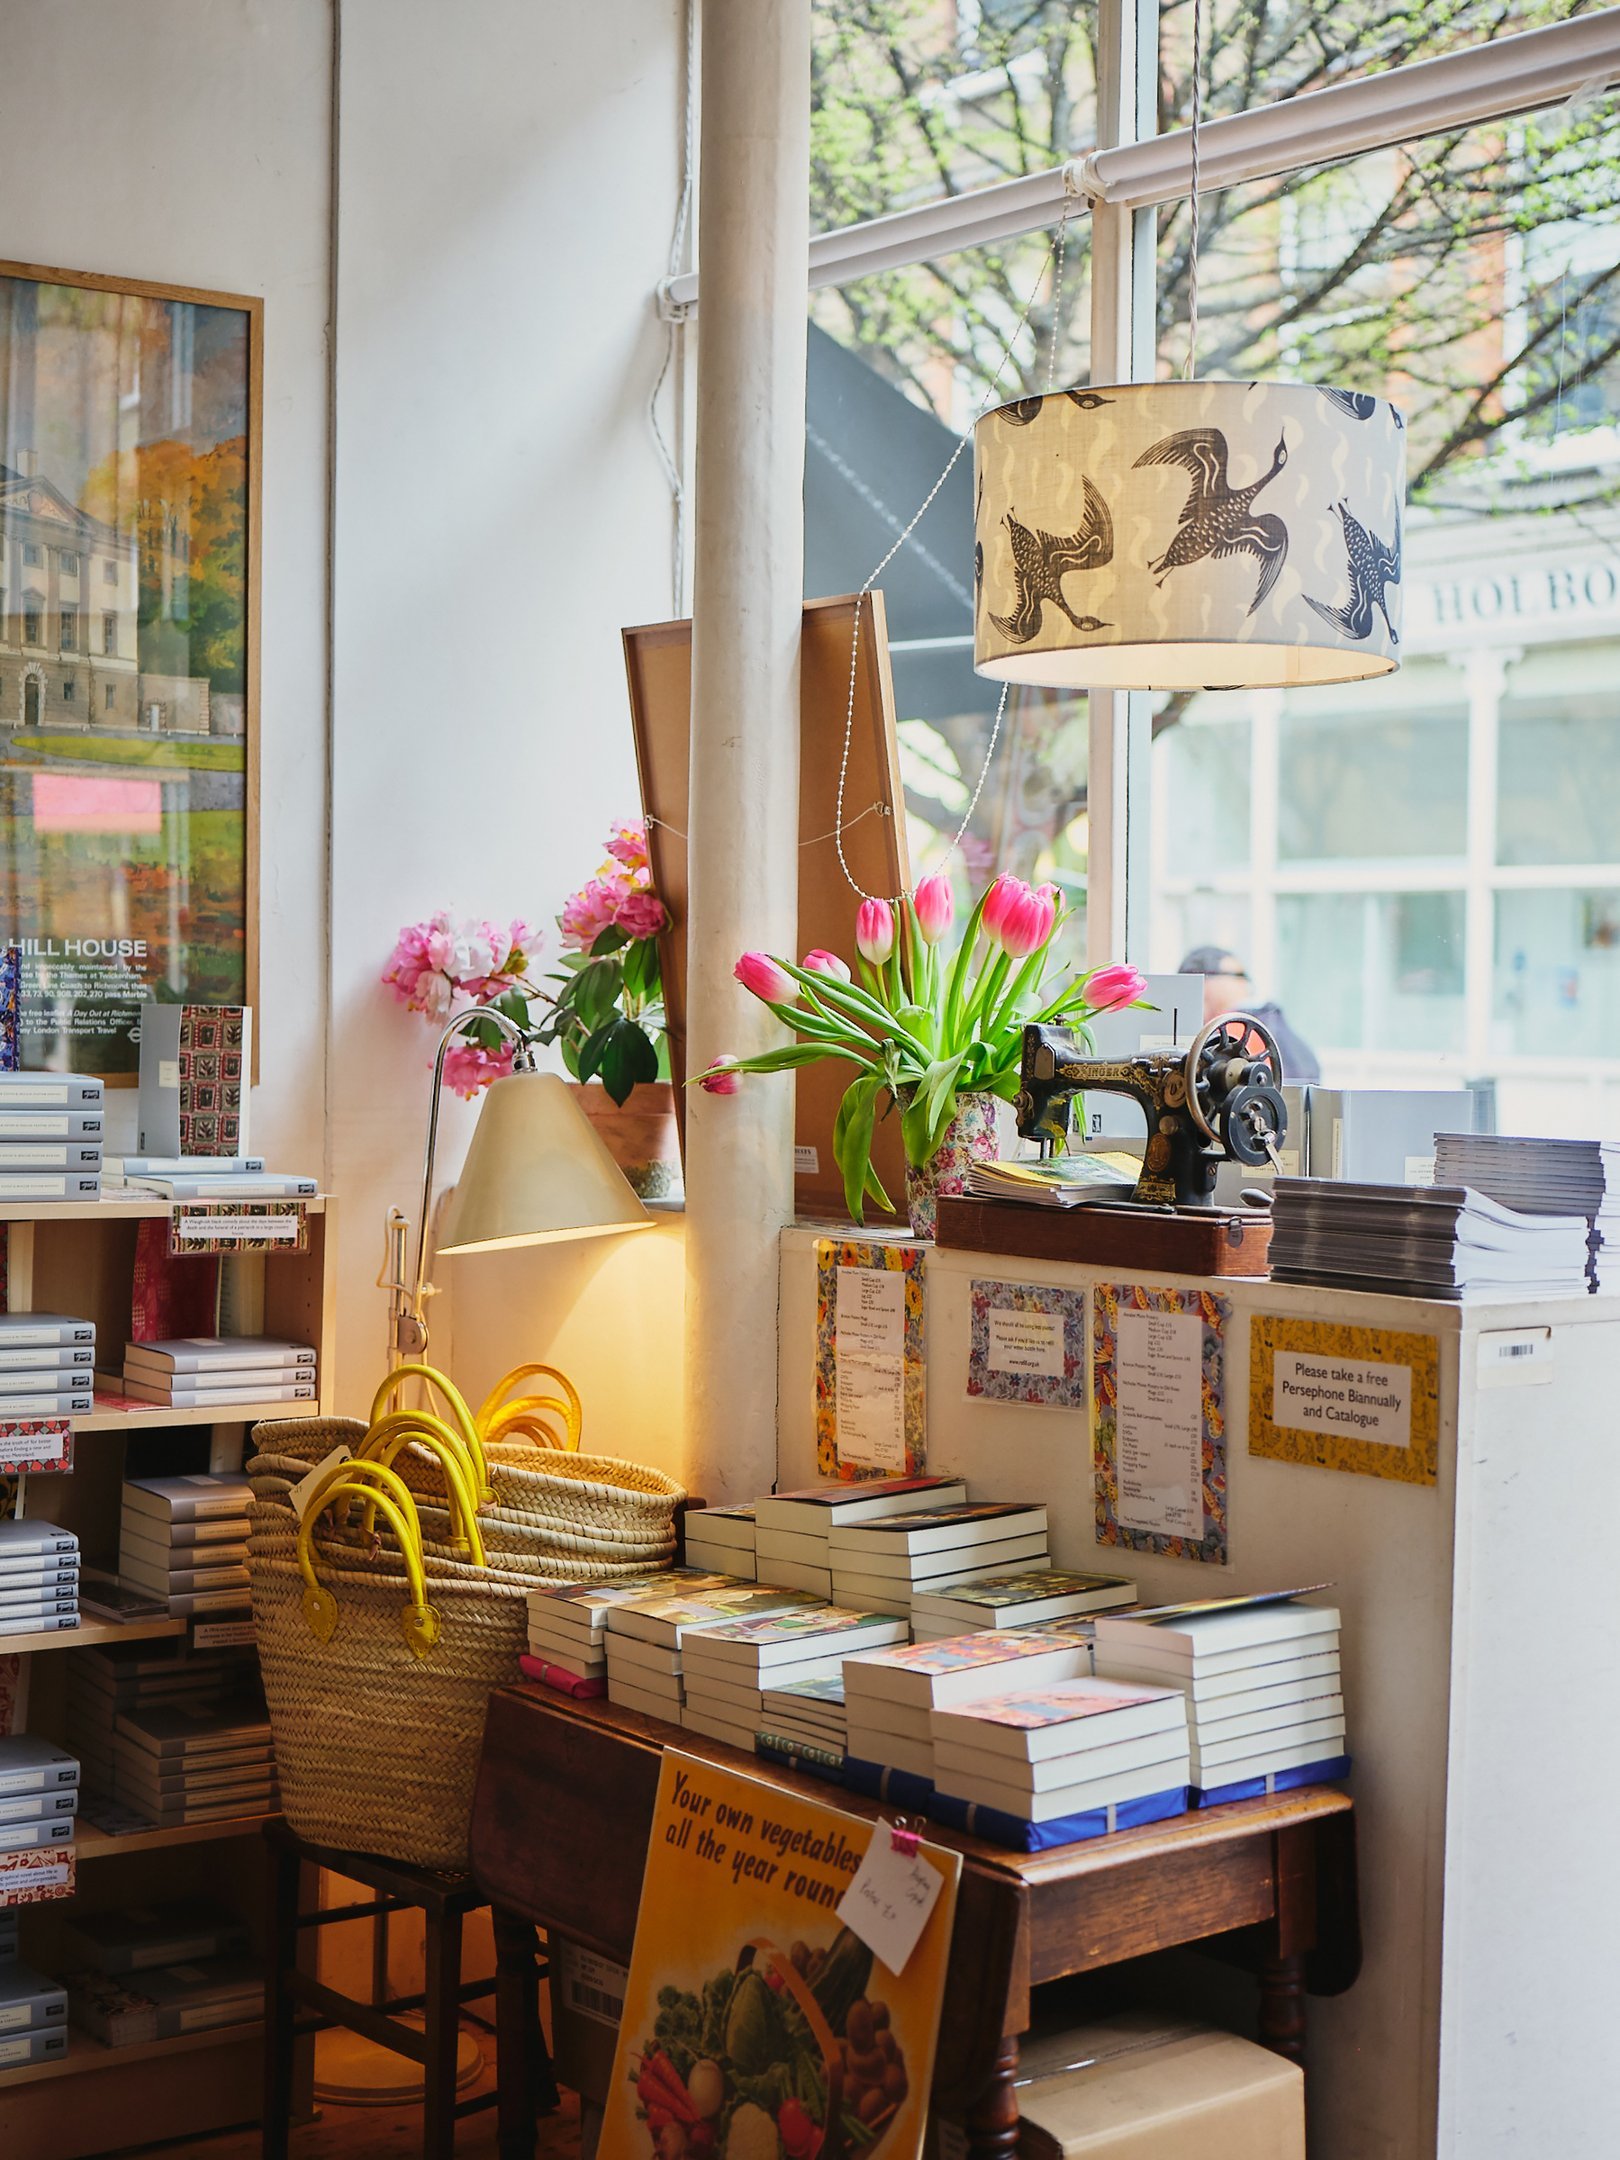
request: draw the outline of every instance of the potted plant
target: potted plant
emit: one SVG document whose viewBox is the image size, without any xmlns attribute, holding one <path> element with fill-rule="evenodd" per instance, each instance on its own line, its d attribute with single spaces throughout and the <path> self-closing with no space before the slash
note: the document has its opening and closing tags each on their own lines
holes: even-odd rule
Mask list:
<svg viewBox="0 0 1620 2160">
<path fill-rule="evenodd" d="M 871 1143 L 877 1117 L 898 1108 L 907 1164 L 907 1201 L 913 1232 L 933 1236 L 939 1194 L 966 1192 L 972 1163 L 995 1158 L 995 1105 L 1017 1094 L 1024 1027 L 1032 1021 L 1060 1022 L 1083 1035 L 1094 1014 L 1140 1003 L 1145 980 L 1133 966 L 1116 965 L 1078 974 L 1064 967 L 1056 947 L 1069 915 L 1055 886 L 1033 887 L 1004 872 L 981 895 L 953 952 L 945 948 L 956 910 L 949 879 L 942 873 L 925 880 L 895 908 L 882 899 L 863 900 L 855 920 L 856 971 L 833 952 L 814 950 L 799 966 L 756 951 L 741 956 L 734 973 L 797 1036 L 793 1043 L 749 1058 L 720 1060 L 696 1080 L 711 1092 L 734 1093 L 743 1074 L 780 1072 L 834 1057 L 856 1068 L 836 1122 L 833 1144 L 851 1217 L 861 1223 L 868 1199 L 892 1214 L 894 1206 L 871 1167 Z"/>
</svg>

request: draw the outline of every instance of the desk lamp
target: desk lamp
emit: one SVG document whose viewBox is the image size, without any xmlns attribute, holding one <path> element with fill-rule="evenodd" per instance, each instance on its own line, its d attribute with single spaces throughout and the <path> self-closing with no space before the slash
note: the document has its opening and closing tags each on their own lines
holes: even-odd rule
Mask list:
<svg viewBox="0 0 1620 2160">
<path fill-rule="evenodd" d="M 408 1220 L 398 1208 L 389 1214 L 390 1262 L 383 1284 L 391 1290 L 391 1348 L 396 1359 L 420 1360 L 427 1349 L 426 1302 L 434 1292 L 428 1277 L 430 1223 L 437 1138 L 447 1050 L 472 1017 L 493 1023 L 514 1043 L 514 1071 L 489 1087 L 459 1181 L 448 1204 L 437 1250 L 441 1255 L 501 1250 L 650 1228 L 652 1219 L 560 1077 L 535 1069 L 532 1033 L 495 1008 L 457 1015 L 442 1034 L 436 1053 L 425 1153 L 414 1275 L 406 1278 Z"/>
</svg>

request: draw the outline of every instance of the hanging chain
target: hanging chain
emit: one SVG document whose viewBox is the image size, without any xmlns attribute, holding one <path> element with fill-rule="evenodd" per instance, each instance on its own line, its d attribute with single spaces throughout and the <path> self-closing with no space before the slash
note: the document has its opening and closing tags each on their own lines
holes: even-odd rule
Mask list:
<svg viewBox="0 0 1620 2160">
<path fill-rule="evenodd" d="M 968 445 L 974 427 L 995 398 L 1019 335 L 1028 323 L 1049 266 L 1055 266 L 1053 304 L 1048 369 L 1048 389 L 1054 386 L 1059 315 L 1068 225 L 1074 199 L 1073 190 L 1066 188 L 1061 221 L 1027 300 L 1005 342 L 999 362 L 978 407 L 925 499 L 860 588 L 855 607 L 845 724 L 838 777 L 833 834 L 839 865 L 848 885 L 861 900 L 880 898 L 898 906 L 905 894 L 877 895 L 868 893 L 852 873 L 844 848 L 844 806 L 857 694 L 861 625 L 866 598 L 933 504 Z M 1001 733 L 1011 685 L 1004 682 L 977 780 L 959 825 L 946 850 L 947 857 L 959 847 L 982 796 Z"/>
<path fill-rule="evenodd" d="M 1190 381 L 1195 378 L 1199 319 L 1199 287 L 1201 136 L 1203 89 L 1203 0 L 1193 0 L 1193 46 L 1191 92 L 1191 165 L 1188 344 L 1183 370 L 1183 380 Z"/>
</svg>

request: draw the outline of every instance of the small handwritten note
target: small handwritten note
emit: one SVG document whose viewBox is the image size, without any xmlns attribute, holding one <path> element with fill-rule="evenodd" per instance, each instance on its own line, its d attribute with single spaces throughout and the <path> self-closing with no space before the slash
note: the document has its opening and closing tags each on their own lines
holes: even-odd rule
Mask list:
<svg viewBox="0 0 1620 2160">
<path fill-rule="evenodd" d="M 919 1850 L 907 1854 L 897 1847 L 890 1825 L 879 1821 L 860 1866 L 838 1906 L 836 1915 L 893 1973 L 901 1973 L 915 1949 L 940 1894 L 944 1879 Z"/>
</svg>

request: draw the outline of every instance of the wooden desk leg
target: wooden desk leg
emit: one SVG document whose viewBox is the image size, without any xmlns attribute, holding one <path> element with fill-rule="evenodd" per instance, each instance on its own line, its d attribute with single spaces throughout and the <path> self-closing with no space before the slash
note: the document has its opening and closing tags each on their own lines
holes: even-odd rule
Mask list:
<svg viewBox="0 0 1620 2160">
<path fill-rule="evenodd" d="M 542 2086 L 550 2071 L 539 2022 L 536 1928 L 533 1924 L 501 1908 L 493 1906 L 491 1915 L 496 1951 L 496 2004 L 499 2160 L 532 2160 L 536 2142 L 535 2119 L 544 2104 Z M 550 2104 L 557 2104 L 553 2088 Z"/>
<path fill-rule="evenodd" d="M 296 1852 L 275 1843 L 268 1845 L 269 1905 L 269 1968 L 266 1979 L 260 2150 L 264 2160 L 287 2160 L 293 2102 L 295 2004 L 290 1993 L 289 1977 L 300 1951 L 299 1911 L 301 1866 Z"/>
<path fill-rule="evenodd" d="M 1304 2068 L 1306 2051 L 1306 2007 L 1304 1958 L 1300 1956 L 1281 1956 L 1265 1960 L 1260 1969 L 1259 2033 L 1262 2044 Z"/>
<path fill-rule="evenodd" d="M 967 2113 L 966 2124 L 969 2160 L 1012 2160 L 1017 2151 L 1019 2115 L 1015 2087 L 1019 2058 L 1018 2036 L 1005 2036 L 1001 2041 L 990 2080 L 982 2096 Z"/>
<path fill-rule="evenodd" d="M 429 1916 L 426 1934 L 424 2021 L 426 2045 L 424 2071 L 422 2160 L 454 2160 L 460 2008 L 462 1918 L 460 1910 L 453 1908 Z"/>
</svg>

